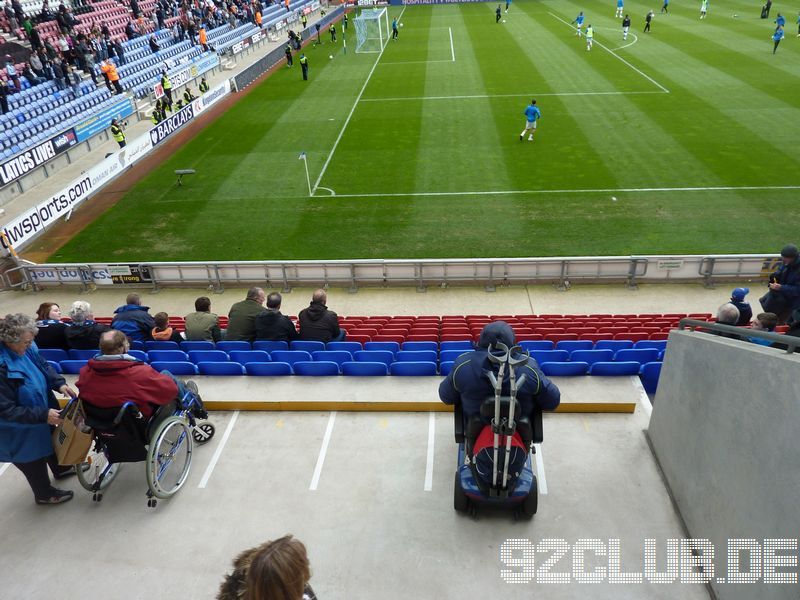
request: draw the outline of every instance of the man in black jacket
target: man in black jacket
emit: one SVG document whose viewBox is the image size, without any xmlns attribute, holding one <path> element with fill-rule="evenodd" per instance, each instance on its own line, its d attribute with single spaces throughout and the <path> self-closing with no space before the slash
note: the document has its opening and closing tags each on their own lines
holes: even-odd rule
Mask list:
<svg viewBox="0 0 800 600">
<path fill-rule="evenodd" d="M 291 320 L 280 312 L 282 297 L 280 293 L 274 292 L 267 295 L 266 305 L 266 309 L 257 316 L 255 322 L 255 340 L 280 341 L 284 341 L 289 342 L 299 338 L 299 334 Z"/>
<path fill-rule="evenodd" d="M 324 290 L 318 289 L 314 293 L 309 307 L 300 312 L 299 316 L 300 330 L 300 339 L 321 341 L 326 343 L 332 341 L 342 341 L 345 337 L 345 332 L 339 328 L 337 314 L 326 307 L 327 296 Z"/>
<path fill-rule="evenodd" d="M 800 307 L 800 253 L 796 245 L 788 244 L 781 251 L 782 264 L 775 272 L 770 275 L 768 287 L 770 291 L 759 300 L 765 312 L 772 312 L 778 315 L 780 325 L 786 323 L 792 312 Z"/>
</svg>

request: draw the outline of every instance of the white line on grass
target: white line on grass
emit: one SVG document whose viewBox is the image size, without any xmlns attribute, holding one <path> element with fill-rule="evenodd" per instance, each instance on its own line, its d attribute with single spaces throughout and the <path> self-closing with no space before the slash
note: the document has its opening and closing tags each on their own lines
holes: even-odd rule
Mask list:
<svg viewBox="0 0 800 600">
<path fill-rule="evenodd" d="M 229 438 L 239 414 L 239 410 L 235 410 L 228 424 L 221 440 L 215 451 L 209 464 L 197 488 L 205 488 L 225 446 Z"/>
<path fill-rule="evenodd" d="M 0 469 L 0 476 L 8 469 L 11 463 L 4 463 Z"/>
<path fill-rule="evenodd" d="M 627 44 L 615 48 L 611 50 L 614 51 L 626 48 L 638 42 L 638 37 L 635 33 L 631 32 L 632 37 L 633 36 L 634 40 L 631 42 Z"/>
<path fill-rule="evenodd" d="M 791 186 L 727 186 L 705 187 L 675 187 L 653 188 L 609 188 L 587 189 L 552 189 L 522 190 L 474 191 L 448 192 L 424 192 L 390 193 L 338 194 L 337 198 L 404 197 L 429 196 L 474 196 L 497 195 L 548 194 L 608 193 L 620 192 L 635 193 L 672 192 L 734 191 L 763 191 L 800 190 L 800 184 Z"/>
<path fill-rule="evenodd" d="M 403 65 L 414 64 L 419 64 L 442 63 L 451 63 L 454 61 L 450 59 L 444 59 L 438 60 L 430 60 L 408 61 L 385 61 L 379 64 L 382 66 Z"/>
<path fill-rule="evenodd" d="M 453 40 L 452 29 L 448 26 L 450 41 L 450 46 L 451 50 L 452 62 L 455 62 L 455 57 Z"/>
<path fill-rule="evenodd" d="M 432 491 L 432 483 L 434 459 L 435 420 L 435 412 L 429 412 L 429 421 L 428 442 L 427 451 L 426 470 L 424 486 L 424 491 Z"/>
<path fill-rule="evenodd" d="M 345 121 L 316 181 L 312 190 L 312 196 L 314 195 L 323 177 L 340 141 L 365 90 L 386 48 L 385 44 L 381 50 L 360 91 Z M 405 10 L 405 5 L 397 19 L 400 21 Z"/>
<path fill-rule="evenodd" d="M 543 495 L 548 495 L 548 490 L 545 473 L 541 444 L 534 444 L 535 450 L 536 471 L 538 487 L 538 492 Z"/>
<path fill-rule="evenodd" d="M 652 91 L 616 91 L 594 92 L 576 92 L 554 93 L 537 93 L 495 94 L 471 95 L 437 96 L 405 97 L 373 98 L 362 99 L 361 102 L 413 101 L 428 100 L 446 100 L 469 99 L 512 98 L 525 98 L 545 96 L 547 97 L 556 96 L 616 96 L 629 95 L 652 94 L 662 94 L 666 92 Z"/>
<path fill-rule="evenodd" d="M 594 42 L 600 47 L 608 52 L 613 56 L 641 75 L 659 88 L 665 93 L 669 93 L 669 90 L 649 76 L 607 47 L 596 40 Z M 549 14 L 572 29 L 574 30 L 571 24 L 557 15 L 549 11 Z"/>
<path fill-rule="evenodd" d="M 330 415 L 326 430 L 323 439 L 320 451 L 313 475 L 309 490 L 313 491 L 317 490 L 320 477 L 334 425 L 337 412 L 333 411 Z"/>
<path fill-rule="evenodd" d="M 646 416 L 650 418 L 653 408 L 648 396 L 638 376 L 631 376 L 631 381 L 634 387 L 639 394 L 639 402 Z"/>
</svg>

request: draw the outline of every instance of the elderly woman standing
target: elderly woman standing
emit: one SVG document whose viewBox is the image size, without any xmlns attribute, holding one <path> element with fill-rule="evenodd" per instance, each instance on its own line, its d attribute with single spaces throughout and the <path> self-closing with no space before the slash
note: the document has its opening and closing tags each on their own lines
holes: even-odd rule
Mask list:
<svg viewBox="0 0 800 600">
<path fill-rule="evenodd" d="M 60 467 L 54 457 L 50 427 L 62 423 L 53 389 L 73 397 L 77 395 L 40 355 L 36 346 L 33 342 L 37 332 L 37 327 L 31 318 L 23 314 L 10 314 L 0 321 L 0 461 L 11 462 L 25 475 L 32 489 L 37 504 L 57 504 L 70 500 L 74 492 L 53 487 L 47 472 L 48 465 L 57 480 L 74 473 L 74 467 Z"/>
<path fill-rule="evenodd" d="M 59 305 L 51 302 L 46 302 L 41 304 L 37 310 L 37 318 L 36 325 L 38 329 L 35 340 L 37 348 L 56 349 L 68 350 L 65 332 L 67 325 L 61 321 L 62 314 Z"/>
</svg>

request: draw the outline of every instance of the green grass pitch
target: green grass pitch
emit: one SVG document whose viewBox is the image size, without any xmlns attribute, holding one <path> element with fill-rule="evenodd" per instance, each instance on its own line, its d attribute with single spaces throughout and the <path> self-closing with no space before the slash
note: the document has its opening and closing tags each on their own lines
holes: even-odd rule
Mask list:
<svg viewBox="0 0 800 600">
<path fill-rule="evenodd" d="M 237 260 L 536 256 L 769 252 L 797 239 L 793 218 L 800 194 L 800 38 L 796 38 L 795 14 L 787 11 L 787 36 L 772 55 L 772 21 L 758 19 L 759 7 L 740 0 L 710 3 L 707 20 L 699 20 L 700 0 L 673 0 L 668 16 L 659 15 L 660 3 L 624 0 L 632 21 L 631 35 L 623 42 L 620 19 L 613 18 L 616 1 L 517 1 L 499 25 L 494 22 L 495 3 L 406 7 L 398 42 L 389 42 L 382 54 L 355 54 L 352 18 L 347 55 L 325 35 L 323 47 L 307 49 L 311 81 L 302 82 L 299 67 L 281 69 L 136 185 L 112 208 L 51 257 L 51 261 Z M 523 110 L 534 96 L 543 114 L 534 143 L 518 140 L 524 124 Z M 590 53 L 568 24 L 581 9 L 595 29 L 595 44 Z M 173 169 L 197 169 L 182 188 L 176 187 Z M 644 16 L 651 7 L 656 13 L 651 33 L 643 34 Z M 301 151 L 307 152 L 313 196 L 309 197 Z"/>
</svg>

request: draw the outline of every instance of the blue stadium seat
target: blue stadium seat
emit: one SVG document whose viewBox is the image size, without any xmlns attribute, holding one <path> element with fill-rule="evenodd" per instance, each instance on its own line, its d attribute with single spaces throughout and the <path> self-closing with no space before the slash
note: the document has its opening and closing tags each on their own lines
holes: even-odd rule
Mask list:
<svg viewBox="0 0 800 600">
<path fill-rule="evenodd" d="M 179 350 L 180 348 L 179 343 L 172 341 L 151 341 L 145 341 L 145 350 L 149 351 L 152 350 Z"/>
<path fill-rule="evenodd" d="M 667 340 L 642 340 L 634 343 L 634 349 L 654 348 L 660 351 L 665 350 L 667 345 Z"/>
<path fill-rule="evenodd" d="M 312 358 L 309 352 L 303 351 L 295 351 L 290 350 L 286 351 L 275 351 L 269 354 L 273 361 L 290 363 L 290 365 L 294 365 L 294 363 L 301 361 L 312 361 Z"/>
<path fill-rule="evenodd" d="M 261 340 L 253 342 L 253 350 L 262 350 L 271 353 L 277 350 L 281 351 L 285 351 L 289 350 L 289 344 L 285 341 L 271 341 Z"/>
<path fill-rule="evenodd" d="M 239 363 L 227 361 L 222 362 L 216 361 L 202 361 L 197 364 L 200 375 L 223 376 L 237 376 L 246 374 L 245 367 Z"/>
<path fill-rule="evenodd" d="M 400 349 L 399 343 L 395 342 L 374 342 L 370 341 L 365 343 L 364 346 L 364 351 L 390 351 L 393 355 L 397 353 Z"/>
<path fill-rule="evenodd" d="M 175 361 L 184 362 L 189 361 L 189 356 L 185 352 L 175 349 L 173 350 L 151 350 L 147 352 L 147 357 L 150 362 L 159 361 Z"/>
<path fill-rule="evenodd" d="M 232 361 L 245 365 L 250 362 L 271 362 L 270 356 L 266 351 L 258 350 L 244 350 L 246 351 L 238 350 L 229 352 L 229 356 Z"/>
<path fill-rule="evenodd" d="M 440 351 L 439 356 L 439 360 L 442 362 L 453 362 L 459 356 L 466 353 L 470 352 L 470 350 L 462 349 L 458 349 L 454 350 L 444 350 Z"/>
<path fill-rule="evenodd" d="M 570 355 L 570 361 L 585 362 L 591 365 L 597 362 L 608 362 L 613 361 L 614 353 L 611 349 L 607 349 L 605 350 L 575 350 Z"/>
<path fill-rule="evenodd" d="M 232 351 L 247 351 L 252 349 L 250 342 L 246 341 L 221 341 L 216 343 L 216 350 L 223 351 L 229 353 Z"/>
<path fill-rule="evenodd" d="M 554 342 L 547 340 L 532 340 L 530 341 L 521 341 L 519 344 L 522 348 L 528 350 L 529 352 L 538 351 L 546 351 L 554 349 Z"/>
<path fill-rule="evenodd" d="M 66 360 L 59 363 L 63 373 L 68 374 L 78 374 L 80 370 L 83 366 L 87 364 L 88 360 L 70 359 L 72 360 Z"/>
<path fill-rule="evenodd" d="M 542 363 L 540 367 L 543 373 L 548 376 L 575 376 L 586 375 L 589 370 L 589 363 L 578 361 L 571 361 L 569 362 L 550 362 Z"/>
<path fill-rule="evenodd" d="M 129 350 L 128 354 L 139 360 L 143 362 L 148 362 L 148 358 L 147 353 L 141 350 Z"/>
<path fill-rule="evenodd" d="M 215 350 L 215 343 L 208 341 L 184 341 L 180 343 L 180 349 L 186 352 L 193 350 Z"/>
<path fill-rule="evenodd" d="M 540 365 L 545 362 L 567 362 L 569 359 L 569 352 L 562 350 L 536 350 L 530 352 L 531 357 Z"/>
<path fill-rule="evenodd" d="M 96 356 L 100 353 L 99 349 L 97 350 L 81 350 L 71 349 L 68 353 L 70 360 L 81 360 L 85 361 Z"/>
<path fill-rule="evenodd" d="M 339 366 L 337 363 L 329 361 L 298 361 L 293 364 L 293 369 L 296 375 L 307 376 L 335 376 L 339 375 Z"/>
<path fill-rule="evenodd" d="M 325 351 L 325 345 L 322 341 L 304 340 L 295 340 L 290 343 L 290 350 L 297 351 L 304 351 L 310 353 L 308 354 L 318 351 Z"/>
<path fill-rule="evenodd" d="M 356 352 L 363 350 L 363 346 L 360 342 L 350 341 L 341 341 L 339 342 L 328 342 L 326 345 L 326 349 L 332 351 L 346 351 L 351 353 L 351 355 Z"/>
<path fill-rule="evenodd" d="M 384 376 L 388 374 L 388 366 L 382 362 L 346 362 L 341 365 L 343 375 L 348 376 Z"/>
<path fill-rule="evenodd" d="M 197 365 L 201 362 L 226 362 L 230 360 L 228 355 L 226 352 L 219 350 L 193 350 L 188 352 L 189 360 Z"/>
<path fill-rule="evenodd" d="M 54 349 L 40 348 L 39 353 L 45 360 L 59 362 L 63 360 L 68 360 L 69 358 L 67 351 L 60 349 Z"/>
<path fill-rule="evenodd" d="M 589 374 L 596 376 L 616 376 L 639 375 L 640 363 L 633 361 L 628 362 L 598 362 L 590 366 Z"/>
<path fill-rule="evenodd" d="M 387 367 L 394 362 L 394 354 L 387 350 L 366 350 L 354 353 L 354 358 L 356 362 L 379 362 L 384 363 Z"/>
<path fill-rule="evenodd" d="M 646 392 L 651 395 L 656 394 L 659 379 L 663 363 L 659 362 L 650 362 L 642 365 L 640 373 L 640 378 L 643 386 Z"/>
<path fill-rule="evenodd" d="M 442 341 L 440 344 L 440 351 L 459 350 L 468 351 L 474 349 L 473 343 L 469 341 Z"/>
<path fill-rule="evenodd" d="M 609 349 L 615 352 L 622 349 L 629 349 L 633 347 L 633 342 L 626 340 L 600 340 L 596 342 L 594 349 L 597 350 L 602 350 Z"/>
<path fill-rule="evenodd" d="M 619 362 L 632 361 L 636 361 L 642 364 L 650 362 L 655 362 L 658 358 L 659 350 L 652 348 L 647 348 L 637 349 L 625 349 L 617 351 L 614 357 L 614 361 Z"/>
<path fill-rule="evenodd" d="M 144 342 L 136 340 L 135 340 L 130 343 L 130 345 L 131 349 L 136 350 L 144 351 L 146 350 Z"/>
<path fill-rule="evenodd" d="M 60 374 L 63 372 L 59 362 L 58 362 L 51 360 L 47 360 L 48 364 L 53 368 L 55 372 Z"/>
<path fill-rule="evenodd" d="M 556 343 L 556 350 L 565 350 L 569 352 L 577 350 L 592 350 L 594 345 L 592 341 L 588 340 L 563 340 Z"/>
<path fill-rule="evenodd" d="M 432 350 L 420 351 L 412 351 L 400 350 L 395 357 L 396 361 L 401 362 L 431 362 L 435 364 L 438 361 L 437 352 Z"/>
<path fill-rule="evenodd" d="M 312 353 L 313 360 L 318 361 L 335 362 L 341 369 L 341 365 L 345 362 L 349 362 L 353 361 L 353 357 L 351 353 L 346 351 L 333 351 L 327 350 L 325 351 L 316 351 Z"/>
<path fill-rule="evenodd" d="M 165 370 L 174 375 L 195 375 L 198 373 L 198 369 L 196 365 L 187 361 L 154 361 L 149 364 L 155 369 L 160 372 Z"/>
<path fill-rule="evenodd" d="M 455 361 L 444 361 L 440 363 L 440 373 L 443 377 L 449 375 L 452 370 Z"/>
<path fill-rule="evenodd" d="M 436 352 L 439 350 L 437 342 L 427 341 L 405 341 L 401 347 L 403 351 L 432 351 Z"/>
<path fill-rule="evenodd" d="M 398 376 L 433 376 L 437 375 L 436 362 L 424 362 L 420 361 L 416 362 L 408 361 L 410 362 L 394 362 L 389 366 L 390 374 Z"/>
</svg>

